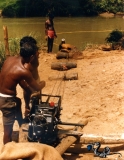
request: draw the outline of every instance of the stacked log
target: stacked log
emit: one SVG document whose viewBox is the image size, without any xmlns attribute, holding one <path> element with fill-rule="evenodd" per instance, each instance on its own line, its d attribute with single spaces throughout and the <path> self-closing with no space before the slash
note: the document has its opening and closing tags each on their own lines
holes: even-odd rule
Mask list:
<svg viewBox="0 0 124 160">
<path fill-rule="evenodd" d="M 52 80 L 78 80 L 78 73 L 74 72 L 76 73 L 67 73 L 60 76 L 54 75 L 51 76 L 47 79 Z"/>
<path fill-rule="evenodd" d="M 73 62 L 68 62 L 70 61 L 66 62 L 60 62 L 52 63 L 51 65 L 51 69 L 56 70 L 62 71 L 71 69 L 72 68 L 76 68 L 77 66 L 77 64 Z"/>
</svg>

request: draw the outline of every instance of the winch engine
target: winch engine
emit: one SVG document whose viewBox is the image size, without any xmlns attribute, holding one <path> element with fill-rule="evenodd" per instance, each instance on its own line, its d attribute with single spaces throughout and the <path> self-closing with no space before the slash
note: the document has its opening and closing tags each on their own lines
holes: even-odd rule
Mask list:
<svg viewBox="0 0 124 160">
<path fill-rule="evenodd" d="M 43 96 L 47 97 L 47 98 L 45 102 L 41 101 L 38 97 L 32 97 L 31 102 L 31 112 L 29 117 L 30 123 L 29 121 L 28 139 L 30 141 L 43 143 L 48 144 L 50 145 L 55 143 L 56 142 L 57 142 L 58 135 L 58 131 L 57 124 L 58 124 L 60 120 L 60 116 L 61 106 L 60 108 L 61 102 L 61 96 L 53 96 L 47 95 L 42 95 L 42 100 L 43 98 Z M 55 101 L 55 102 L 50 100 L 50 99 L 54 99 Z M 57 102 L 56 100 L 57 98 Z"/>
</svg>

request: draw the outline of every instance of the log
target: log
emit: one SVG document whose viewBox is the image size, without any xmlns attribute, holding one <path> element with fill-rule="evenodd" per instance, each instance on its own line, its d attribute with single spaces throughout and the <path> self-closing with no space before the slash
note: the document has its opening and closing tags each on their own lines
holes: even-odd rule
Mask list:
<svg viewBox="0 0 124 160">
<path fill-rule="evenodd" d="M 84 134 L 80 137 L 80 141 L 77 143 L 86 144 L 96 142 L 100 142 L 102 144 L 120 144 L 124 143 L 124 135 L 98 135 L 88 134 Z"/>
<path fill-rule="evenodd" d="M 69 52 L 70 53 L 64 52 L 62 51 L 57 53 L 56 56 L 57 59 L 63 59 L 61 58 L 68 59 L 83 59 L 84 58 L 83 53 L 78 50 L 75 50 L 75 49 Z"/>
<path fill-rule="evenodd" d="M 8 55 L 9 57 L 10 55 L 9 48 L 8 37 L 8 33 L 7 26 L 3 26 L 4 36 L 5 52 L 7 58 Z"/>
<path fill-rule="evenodd" d="M 47 78 L 50 80 L 78 80 L 78 73 L 67 73 L 65 74 L 64 74 L 60 76 L 54 75 L 53 77 L 53 75 Z"/>
<path fill-rule="evenodd" d="M 76 48 L 76 47 L 70 44 L 64 43 L 66 44 L 62 44 L 62 49 L 66 49 L 71 50 L 74 48 Z"/>
<path fill-rule="evenodd" d="M 66 151 L 66 153 L 80 154 L 93 153 L 94 154 L 92 150 L 90 151 L 88 151 L 87 146 L 89 144 L 84 145 L 86 144 L 80 144 L 76 143 L 75 145 L 75 143 L 71 145 Z M 109 147 L 111 152 L 119 152 L 117 151 L 121 152 L 119 151 L 124 150 L 124 145 L 122 144 L 101 144 L 100 151 L 104 151 L 103 150 L 107 145 Z"/>
<path fill-rule="evenodd" d="M 67 136 L 67 137 L 62 139 L 61 143 L 56 147 L 56 150 L 61 154 L 59 155 L 63 155 L 66 150 L 78 139 L 76 136 Z"/>
<path fill-rule="evenodd" d="M 73 62 L 55 62 L 57 63 L 52 63 L 51 65 L 51 69 L 62 71 L 71 69 L 72 68 L 76 68 L 77 66 L 77 64 Z"/>
<path fill-rule="evenodd" d="M 68 136 L 62 139 L 62 140 L 59 145 L 58 145 L 55 147 L 56 149 L 60 154 L 61 155 L 63 155 L 68 148 L 75 142 L 79 139 L 80 136 L 75 136 L 73 135 L 71 136 L 72 135 Z M 78 122 L 84 124 L 84 126 L 89 122 L 87 120 L 83 120 L 83 121 Z M 76 126 L 75 128 L 75 132 L 76 130 L 77 132 L 83 127 L 80 127 Z"/>
<path fill-rule="evenodd" d="M 58 52 L 56 55 L 56 58 L 59 59 L 66 58 L 64 59 L 73 58 L 73 54 L 61 51 L 62 52 Z"/>
</svg>

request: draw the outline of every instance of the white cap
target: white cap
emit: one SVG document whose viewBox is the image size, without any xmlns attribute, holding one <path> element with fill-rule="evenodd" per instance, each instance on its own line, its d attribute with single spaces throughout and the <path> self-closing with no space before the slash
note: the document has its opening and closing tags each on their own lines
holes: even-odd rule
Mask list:
<svg viewBox="0 0 124 160">
<path fill-rule="evenodd" d="M 65 41 L 65 39 L 63 37 L 61 41 Z"/>
</svg>

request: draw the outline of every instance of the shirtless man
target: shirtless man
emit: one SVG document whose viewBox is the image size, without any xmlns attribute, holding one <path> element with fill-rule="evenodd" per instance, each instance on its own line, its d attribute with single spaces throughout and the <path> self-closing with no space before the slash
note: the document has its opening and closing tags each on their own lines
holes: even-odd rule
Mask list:
<svg viewBox="0 0 124 160">
<path fill-rule="evenodd" d="M 22 114 L 20 113 L 21 109 L 20 104 L 21 106 L 21 101 L 20 99 L 16 97 L 16 86 L 19 84 L 23 89 L 27 91 L 31 89 L 31 90 L 36 91 L 40 91 L 44 86 L 45 88 L 45 83 L 46 82 L 42 81 L 38 84 L 33 77 L 30 71 L 26 68 L 25 69 L 25 64 L 28 64 L 35 59 L 35 58 L 39 53 L 38 54 L 38 49 L 36 45 L 32 43 L 27 43 L 29 42 L 25 43 L 24 43 L 20 49 L 20 56 L 15 56 L 11 57 L 11 56 L 6 59 L 3 65 L 0 75 L 0 110 L 2 111 L 3 115 L 3 126 L 4 130 L 3 143 L 5 144 L 8 142 L 12 141 L 12 137 L 13 125 L 16 117 L 20 126 L 21 126 L 22 120 Z"/>
<path fill-rule="evenodd" d="M 33 78 L 38 82 L 40 81 L 40 79 L 38 71 L 39 62 L 38 57 L 39 59 L 39 54 L 37 54 L 32 61 L 29 62 L 31 63 L 26 63 L 24 64 L 25 68 L 29 69 L 32 74 Z M 24 90 L 23 95 L 24 95 L 25 109 L 25 122 L 28 121 L 28 115 L 30 112 L 29 102 L 30 102 L 31 93 L 30 89 L 29 91 Z M 32 43 L 36 45 L 37 45 L 37 41 L 32 37 L 30 36 L 27 36 L 23 37 L 20 41 L 20 47 L 22 47 L 24 43 Z"/>
</svg>

